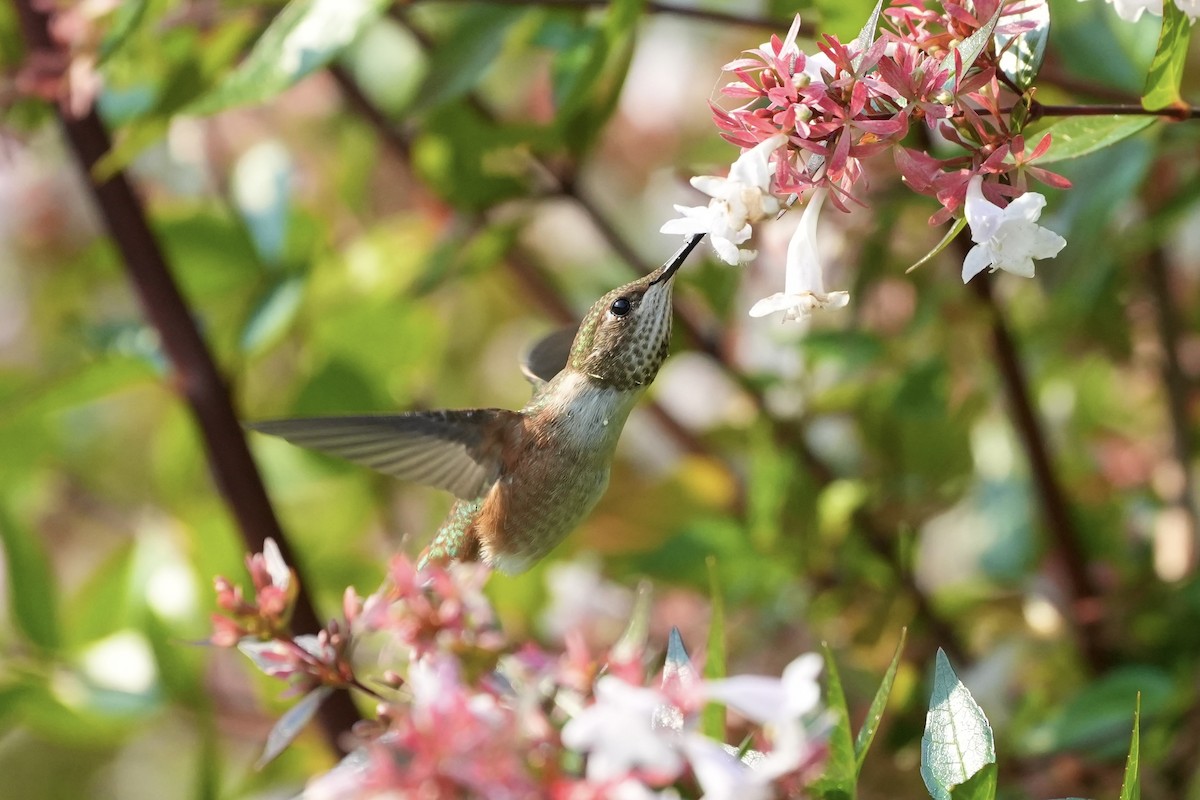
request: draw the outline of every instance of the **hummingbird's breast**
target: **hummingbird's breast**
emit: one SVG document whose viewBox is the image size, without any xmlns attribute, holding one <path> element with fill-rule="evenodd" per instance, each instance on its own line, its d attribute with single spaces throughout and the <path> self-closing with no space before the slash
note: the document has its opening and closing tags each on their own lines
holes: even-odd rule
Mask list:
<svg viewBox="0 0 1200 800">
<path fill-rule="evenodd" d="M 607 488 L 611 463 L 620 433 L 640 392 L 598 386 L 584 374 L 568 370 L 556 377 L 526 410 L 523 428 L 513 451 L 507 459 L 500 477 L 484 498 L 473 525 L 482 559 L 506 572 L 520 572 L 553 548 L 589 514 Z"/>
</svg>

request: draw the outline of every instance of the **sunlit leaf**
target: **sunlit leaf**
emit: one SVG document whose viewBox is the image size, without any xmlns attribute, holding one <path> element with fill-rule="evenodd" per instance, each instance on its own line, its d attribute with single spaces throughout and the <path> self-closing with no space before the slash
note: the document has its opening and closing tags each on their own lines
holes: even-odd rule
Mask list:
<svg viewBox="0 0 1200 800">
<path fill-rule="evenodd" d="M 974 700 L 966 686 L 959 680 L 943 650 L 939 647 L 936 657 L 933 688 L 922 739 L 921 775 L 931 796 L 936 800 L 949 800 L 953 789 L 967 781 L 987 765 L 996 762 L 993 735 L 984 712 Z"/>
<path fill-rule="evenodd" d="M 249 353 L 255 353 L 269 346 L 283 334 L 294 320 L 300 308 L 304 295 L 305 280 L 301 277 L 291 277 L 279 281 L 269 288 L 255 305 L 243 330 L 240 340 L 242 351 Z"/>
<path fill-rule="evenodd" d="M 1142 106 L 1148 110 L 1168 109 L 1172 108 L 1187 109 L 1188 105 L 1180 93 L 1192 30 L 1192 25 L 1187 15 L 1172 0 L 1167 0 L 1163 5 L 1162 27 L 1157 48 L 1148 72 L 1142 99 Z"/>
<path fill-rule="evenodd" d="M 1082 156 L 1106 148 L 1147 128 L 1155 121 L 1154 117 L 1114 115 L 1110 116 L 1082 116 L 1068 118 L 1055 123 L 1045 130 L 1052 135 L 1052 145 L 1049 151 L 1036 162 L 1039 166 Z"/>
<path fill-rule="evenodd" d="M 907 628 L 902 628 L 900 638 L 893 657 L 868 710 L 867 715 L 859 731 L 854 743 L 857 770 L 860 771 L 881 722 L 896 676 L 907 637 Z"/>
<path fill-rule="evenodd" d="M 709 576 L 709 592 L 711 607 L 711 615 L 704 668 L 704 677 L 708 680 L 716 680 L 725 678 L 727 673 L 726 654 L 726 637 L 724 599 L 719 576 L 717 559 L 710 555 L 706 560 Z M 709 703 L 704 707 L 701 724 L 701 729 L 704 734 L 718 741 L 723 741 L 726 733 L 726 711 L 724 705 L 719 703 Z"/>
<path fill-rule="evenodd" d="M 272 728 L 262 754 L 256 763 L 256 767 L 261 768 L 276 758 L 303 730 L 317 712 L 322 702 L 334 691 L 331 687 L 319 686 L 306 695 L 283 715 Z"/>
<path fill-rule="evenodd" d="M 6 569 L 6 581 L 9 608 L 13 623 L 32 644 L 49 651 L 56 649 L 60 641 L 58 617 L 57 583 L 51 570 L 50 561 L 41 543 L 33 531 L 18 523 L 17 519 L 0 505 L 0 543 L 3 547 L 3 562 Z"/>
<path fill-rule="evenodd" d="M 1020 5 L 1022 12 L 1006 17 L 1006 24 L 1017 22 L 1034 22 L 1034 27 L 1016 34 L 995 33 L 996 52 L 1000 53 L 999 69 L 1018 89 L 1023 90 L 1031 86 L 1037 76 L 1045 56 L 1051 22 L 1049 6 L 1046 0 L 1031 0 Z"/>
<path fill-rule="evenodd" d="M 387 7 L 387 0 L 292 0 L 269 25 L 244 61 L 214 89 L 188 108 L 190 114 L 206 115 L 235 106 L 259 103 L 272 98 L 329 62 Z"/>
<path fill-rule="evenodd" d="M 944 250 L 958 235 L 966 226 L 967 222 L 964 215 L 964 217 L 956 219 L 942 239 L 927 253 L 905 270 L 906 273 L 910 273 L 932 260 Z"/>
<path fill-rule="evenodd" d="M 417 91 L 412 106 L 415 110 L 424 110 L 456 100 L 475 88 L 500 53 L 509 29 L 527 11 L 519 7 L 499 5 L 480 5 L 458 16 L 455 24 L 443 35 L 429 54 L 425 77 Z"/>
<path fill-rule="evenodd" d="M 998 3 L 996 10 L 983 26 L 970 35 L 949 52 L 943 60 L 941 67 L 947 70 L 948 74 L 945 85 L 949 87 L 955 85 L 957 80 L 966 74 L 975 61 L 992 42 L 992 36 L 1004 7 L 1004 3 Z M 956 55 L 961 58 L 961 64 L 956 64 Z"/>
<path fill-rule="evenodd" d="M 878 25 L 884 3 L 883 0 L 878 0 L 861 30 L 855 40 L 855 48 L 856 54 L 851 63 L 856 69 L 861 62 L 866 52 L 876 40 Z"/>
<path fill-rule="evenodd" d="M 1141 694 L 1138 693 L 1135 703 L 1135 712 L 1129 752 L 1127 758 L 1119 800 L 1140 800 L 1140 790 L 1139 769 Z"/>
<path fill-rule="evenodd" d="M 119 51 L 129 38 L 139 27 L 150 4 L 149 0 L 128 0 L 118 5 L 111 27 L 101 43 L 97 64 L 103 64 L 106 60 Z"/>
<path fill-rule="evenodd" d="M 826 690 L 825 697 L 826 712 L 830 719 L 832 726 L 827 739 L 828 752 L 823 773 L 812 788 L 816 794 L 829 800 L 848 800 L 855 796 L 858 772 L 846 698 L 835 659 L 827 643 L 822 643 L 822 649 L 824 658 Z"/>
<path fill-rule="evenodd" d="M 231 181 L 231 197 L 247 227 L 260 259 L 268 266 L 278 266 L 283 259 L 290 219 L 291 193 L 294 170 L 293 161 L 286 147 L 277 140 L 269 140 L 257 144 L 245 151 L 234 165 Z"/>
<path fill-rule="evenodd" d="M 994 800 L 997 790 L 997 767 L 995 763 L 989 763 L 983 767 L 969 779 L 951 790 L 951 797 L 955 800 Z"/>
</svg>

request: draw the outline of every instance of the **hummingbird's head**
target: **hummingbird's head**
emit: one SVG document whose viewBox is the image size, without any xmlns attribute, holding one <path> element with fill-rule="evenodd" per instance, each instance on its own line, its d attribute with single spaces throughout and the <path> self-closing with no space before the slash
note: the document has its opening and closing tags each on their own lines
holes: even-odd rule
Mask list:
<svg viewBox="0 0 1200 800">
<path fill-rule="evenodd" d="M 569 366 L 603 385 L 622 390 L 638 390 L 651 383 L 668 354 L 672 320 L 672 289 L 675 273 L 701 237 L 695 236 L 669 261 L 653 273 L 609 292 L 593 306 L 581 324 L 571 349 Z"/>
</svg>

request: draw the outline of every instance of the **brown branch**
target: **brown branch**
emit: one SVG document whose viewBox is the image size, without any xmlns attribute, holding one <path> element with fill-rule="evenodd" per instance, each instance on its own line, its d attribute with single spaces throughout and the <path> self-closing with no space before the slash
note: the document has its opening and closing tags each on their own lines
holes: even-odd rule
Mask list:
<svg viewBox="0 0 1200 800">
<path fill-rule="evenodd" d="M 1154 300 L 1159 341 L 1162 352 L 1162 379 L 1166 391 L 1174 454 L 1182 479 L 1177 491 L 1167 500 L 1186 515 L 1193 539 L 1191 555 L 1194 564 L 1196 553 L 1195 537 L 1200 531 L 1200 516 L 1196 508 L 1191 465 L 1192 444 L 1191 425 L 1188 409 L 1190 392 L 1188 382 L 1180 363 L 1179 350 L 1180 331 L 1172 300 L 1169 269 L 1163 249 L 1155 246 L 1148 255 L 1147 274 L 1150 291 Z"/>
<path fill-rule="evenodd" d="M 1070 599 L 1067 610 L 1086 662 L 1093 672 L 1101 672 L 1110 660 L 1097 626 L 1102 620 L 1099 610 L 1100 593 L 1088 570 L 1088 555 L 1062 486 L 1051 460 L 1045 432 L 1034 409 L 1030 388 L 1013 339 L 986 275 L 971 281 L 972 290 L 989 315 L 992 347 L 999 375 L 1007 396 L 1013 423 L 1026 455 L 1051 544 L 1051 557 L 1056 567 L 1062 572 Z M 971 247 L 968 237 L 959 235 L 954 243 L 963 259 Z"/>
<path fill-rule="evenodd" d="M 93 167 L 111 148 L 109 135 L 94 109 L 76 119 L 60 109 L 58 113 L 63 132 L 82 170 L 111 237 L 122 256 L 128 276 L 146 315 L 159 334 L 161 345 L 172 367 L 174 386 L 188 404 L 201 435 L 215 483 L 233 515 L 248 549 L 260 553 L 266 538 L 274 538 L 288 563 L 298 565 L 272 508 L 259 473 L 250 454 L 227 387 L 195 323 L 193 315 L 174 280 L 148 221 L 141 201 L 122 170 L 100 183 L 94 178 Z M 331 695 L 319 711 L 318 720 L 330 744 L 342 751 L 339 739 L 360 717 L 347 692 Z M 15 0 L 29 52 L 59 52 L 48 31 L 48 15 L 35 9 L 32 0 Z M 301 580 L 293 620 L 296 631 L 315 634 L 322 626 Z"/>
</svg>

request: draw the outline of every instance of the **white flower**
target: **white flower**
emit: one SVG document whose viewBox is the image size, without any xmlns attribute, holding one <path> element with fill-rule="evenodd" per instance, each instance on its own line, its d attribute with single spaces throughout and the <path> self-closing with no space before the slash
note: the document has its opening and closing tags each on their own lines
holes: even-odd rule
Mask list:
<svg viewBox="0 0 1200 800">
<path fill-rule="evenodd" d="M 828 190 L 820 189 L 814 193 L 804 211 L 800 222 L 789 244 L 786 259 L 784 291 L 759 300 L 749 311 L 750 316 L 760 317 L 780 311 L 784 311 L 784 320 L 800 320 L 806 317 L 814 310 L 822 308 L 842 308 L 849 302 L 849 292 L 841 291 L 827 293 L 824 288 L 822 268 L 817 250 L 816 232 L 818 216 Z"/>
<path fill-rule="evenodd" d="M 756 800 L 771 797 L 770 784 L 771 776 L 752 767 L 740 760 L 722 744 L 694 733 L 685 737 L 682 745 L 702 790 L 704 800 Z"/>
<path fill-rule="evenodd" d="M 1200 16 L 1200 0 L 1174 0 L 1176 6 L 1194 22 Z"/>
<path fill-rule="evenodd" d="M 290 587 L 291 577 L 291 571 L 282 556 L 278 546 L 269 536 L 265 541 L 262 553 L 265 566 L 267 573 L 270 577 L 272 585 L 285 591 Z"/>
<path fill-rule="evenodd" d="M 752 236 L 752 224 L 776 214 L 780 207 L 778 199 L 770 192 L 771 168 L 769 163 L 770 155 L 788 141 L 785 135 L 778 133 L 745 152 L 732 164 L 728 177 L 698 176 L 691 179 L 691 185 L 712 198 L 707 206 L 697 207 L 674 206 L 683 217 L 668 221 L 660 229 L 661 233 L 691 235 L 706 232 L 720 259 L 735 265 L 753 257 L 754 252 L 737 248 Z"/>
<path fill-rule="evenodd" d="M 982 193 L 982 176 L 976 174 L 970 180 L 966 197 L 965 214 L 975 245 L 968 254 L 963 265 L 962 278 L 965 283 L 989 266 L 992 271 L 1000 269 L 1025 277 L 1031 277 L 1035 274 L 1033 260 L 1055 257 L 1067 243 L 1063 237 L 1036 224 L 1046 200 L 1042 194 L 1029 192 L 1015 199 L 1003 209 L 987 200 Z"/>
<path fill-rule="evenodd" d="M 822 658 L 816 654 L 804 654 L 795 659 L 784 669 L 781 678 L 748 675 L 707 682 L 701 691 L 708 698 L 728 705 L 750 720 L 771 727 L 774 748 L 754 764 L 755 773 L 765 779 L 772 779 L 791 772 L 801 765 L 810 754 L 808 739 L 801 718 L 815 711 L 820 702 L 820 687 L 817 680 L 823 665 Z"/>
<path fill-rule="evenodd" d="M 706 698 L 727 704 L 752 721 L 766 723 L 795 719 L 816 709 L 820 698 L 820 689 L 817 679 L 822 667 L 822 657 L 812 653 L 799 656 L 785 668 L 781 678 L 752 675 L 744 675 L 706 682 L 702 688 Z"/>
<path fill-rule="evenodd" d="M 568 748 L 588 753 L 586 776 L 589 781 L 602 782 L 624 778 L 633 768 L 642 767 L 666 779 L 675 777 L 682 768 L 682 758 L 676 748 L 678 736 L 671 730 L 652 726 L 655 712 L 661 706 L 669 702 L 663 694 L 655 690 L 631 685 L 613 676 L 605 676 L 596 681 L 595 702 L 570 720 L 563 728 L 562 741 Z"/>
<path fill-rule="evenodd" d="M 1137 22 L 1144 13 L 1148 13 L 1152 16 L 1159 17 L 1163 16 L 1163 0 L 1107 0 L 1113 7 L 1120 18 L 1129 22 Z M 1200 14 L 1200 0 L 1173 0 L 1175 5 L 1194 22 Z"/>
</svg>

